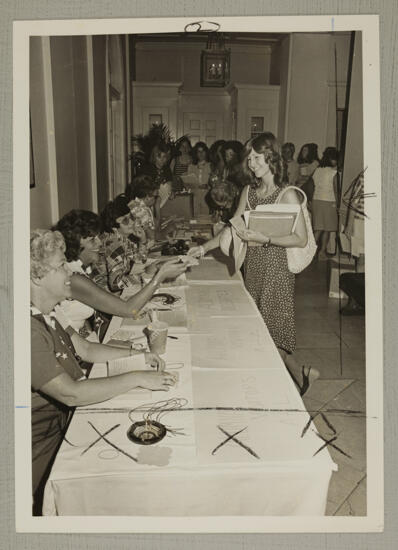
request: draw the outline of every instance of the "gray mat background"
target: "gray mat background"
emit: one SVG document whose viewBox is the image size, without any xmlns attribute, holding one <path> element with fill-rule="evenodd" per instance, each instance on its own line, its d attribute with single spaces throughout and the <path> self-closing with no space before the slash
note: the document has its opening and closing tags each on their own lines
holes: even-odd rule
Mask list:
<svg viewBox="0 0 398 550">
<path fill-rule="evenodd" d="M 21 549 L 60 550 L 76 548 L 87 550 L 127 549 L 142 550 L 163 549 L 170 550 L 191 549 L 240 550 L 268 548 L 290 550 L 332 550 L 337 549 L 368 550 L 396 548 L 398 544 L 397 421 L 396 391 L 398 386 L 396 359 L 398 355 L 398 318 L 394 306 L 397 301 L 398 287 L 397 279 L 398 191 L 394 176 L 398 171 L 397 137 L 398 87 L 397 69 L 398 61 L 397 40 L 398 0 L 371 1 L 363 0 L 245 0 L 144 0 L 29 0 L 0 0 L 0 234 L 0 303 L 1 403 L 0 428 L 1 432 L 0 489 L 0 549 Z M 195 19 L 214 16 L 265 15 L 308 15 L 357 14 L 379 14 L 381 43 L 381 124 L 384 257 L 383 277 L 384 291 L 384 346 L 385 480 L 385 532 L 381 534 L 328 534 L 322 535 L 270 534 L 198 535 L 172 534 L 168 535 L 148 534 L 142 535 L 16 534 L 14 511 L 13 351 L 12 302 L 13 291 L 12 252 L 12 21 L 20 19 L 45 19 L 191 16 Z"/>
</svg>

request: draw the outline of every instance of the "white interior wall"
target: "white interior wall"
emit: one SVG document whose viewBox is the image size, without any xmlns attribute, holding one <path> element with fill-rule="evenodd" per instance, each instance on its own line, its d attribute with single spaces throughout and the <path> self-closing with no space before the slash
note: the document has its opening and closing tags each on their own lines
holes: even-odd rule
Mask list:
<svg viewBox="0 0 398 550">
<path fill-rule="evenodd" d="M 200 64 L 201 52 L 207 44 L 196 43 L 176 42 L 165 43 L 148 42 L 136 44 L 136 82 L 152 82 L 181 81 L 185 91 L 197 91 L 205 89 L 200 87 Z M 230 45 L 231 55 L 230 82 L 240 82 L 250 84 L 269 85 L 271 60 L 271 50 L 270 46 L 248 45 Z"/>
<path fill-rule="evenodd" d="M 30 41 L 30 104 L 33 144 L 34 169 L 35 173 L 35 187 L 30 190 L 30 229 L 50 228 L 57 218 L 58 210 L 54 139 L 53 117 L 51 116 L 52 104 L 51 69 L 48 42 L 48 38 L 32 37 Z M 49 157 L 53 154 L 53 158 Z"/>
<path fill-rule="evenodd" d="M 317 143 L 320 152 L 324 149 L 326 142 L 326 133 L 328 112 L 329 92 L 328 88 L 330 44 L 331 39 L 329 34 L 320 34 L 294 33 L 291 37 L 292 43 L 291 50 L 290 83 L 287 128 L 285 140 L 294 143 L 298 152 L 304 143 L 312 142 Z"/>
</svg>

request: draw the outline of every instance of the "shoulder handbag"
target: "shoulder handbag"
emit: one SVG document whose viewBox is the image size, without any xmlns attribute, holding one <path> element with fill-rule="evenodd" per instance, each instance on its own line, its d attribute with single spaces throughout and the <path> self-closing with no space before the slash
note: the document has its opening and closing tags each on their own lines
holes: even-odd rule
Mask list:
<svg viewBox="0 0 398 550">
<path fill-rule="evenodd" d="M 288 265 L 289 271 L 295 274 L 297 274 L 304 270 L 311 262 L 317 250 L 317 246 L 315 240 L 307 208 L 307 196 L 300 188 L 293 186 L 288 186 L 279 195 L 276 202 L 280 202 L 281 198 L 287 190 L 292 189 L 302 194 L 303 198 L 303 202 L 301 204 L 301 210 L 304 217 L 307 233 L 307 242 L 306 246 L 302 248 L 296 247 L 290 248 L 286 248 Z"/>
</svg>

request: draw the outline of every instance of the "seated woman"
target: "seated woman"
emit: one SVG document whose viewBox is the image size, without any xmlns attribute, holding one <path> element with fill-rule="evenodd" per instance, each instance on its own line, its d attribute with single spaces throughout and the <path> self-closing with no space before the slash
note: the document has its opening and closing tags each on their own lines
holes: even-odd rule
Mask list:
<svg viewBox="0 0 398 550">
<path fill-rule="evenodd" d="M 56 229 L 62 233 L 66 246 L 65 254 L 73 274 L 70 279 L 71 285 L 72 298 L 80 303 L 80 307 L 85 303 L 89 308 L 89 312 L 93 313 L 93 308 L 98 311 L 117 316 L 134 318 L 150 299 L 161 283 L 168 279 L 173 279 L 185 271 L 186 267 L 178 263 L 178 259 L 170 260 L 154 267 L 155 272 L 149 282 L 140 290 L 126 301 L 99 286 L 95 281 L 99 256 L 100 242 L 99 238 L 100 230 L 100 219 L 98 215 L 84 210 L 73 210 L 68 213 L 58 222 Z M 65 316 L 70 319 L 72 312 L 79 309 L 79 304 L 73 306 L 73 301 L 63 301 L 60 307 Z"/>
<path fill-rule="evenodd" d="M 197 142 L 193 148 L 192 153 L 192 162 L 188 167 L 186 174 L 182 176 L 185 187 L 192 191 L 194 200 L 194 215 L 196 216 L 210 213 L 205 201 L 205 196 L 208 190 L 208 184 L 210 173 L 209 151 L 206 144 L 203 142 Z"/>
<path fill-rule="evenodd" d="M 69 415 L 73 407 L 101 402 L 137 387 L 155 390 L 168 390 L 174 383 L 173 376 L 164 371 L 164 361 L 156 355 L 148 353 L 145 357 L 146 363 L 160 370 L 134 371 L 109 378 L 86 379 L 77 360 L 77 356 L 89 362 L 102 362 L 135 354 L 136 351 L 89 342 L 80 337 L 71 327 L 62 327 L 53 314 L 53 310 L 57 303 L 71 297 L 70 273 L 66 264 L 64 239 L 58 231 L 36 230 L 31 233 L 30 244 L 31 338 L 31 367 L 32 463 L 34 506 L 34 513 L 40 515 L 43 489 L 57 451 L 63 439 Z"/>
</svg>

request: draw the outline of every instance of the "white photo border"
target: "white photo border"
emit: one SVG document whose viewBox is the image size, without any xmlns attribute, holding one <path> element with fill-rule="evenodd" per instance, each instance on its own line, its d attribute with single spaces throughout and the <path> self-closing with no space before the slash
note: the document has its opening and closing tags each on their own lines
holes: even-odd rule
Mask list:
<svg viewBox="0 0 398 550">
<path fill-rule="evenodd" d="M 384 515 L 383 494 L 383 365 L 382 251 L 379 47 L 379 18 L 375 15 L 335 16 L 284 16 L 159 18 L 16 21 L 13 26 L 13 90 L 14 96 L 13 141 L 14 170 L 13 175 L 14 203 L 14 353 L 15 377 L 15 474 L 16 520 L 17 532 L 139 533 L 201 533 L 378 532 L 383 530 Z M 31 434 L 30 388 L 27 383 L 30 378 L 29 259 L 29 145 L 29 37 L 35 36 L 87 35 L 182 32 L 185 26 L 194 21 L 213 21 L 220 24 L 220 31 L 237 32 L 304 32 L 361 31 L 363 59 L 364 164 L 367 168 L 365 176 L 365 193 L 375 193 L 375 197 L 365 200 L 365 209 L 368 216 L 365 222 L 365 257 L 371 260 L 366 263 L 366 359 L 367 439 L 367 517 L 188 517 L 140 517 L 137 525 L 128 517 L 33 517 L 31 511 Z"/>
</svg>

